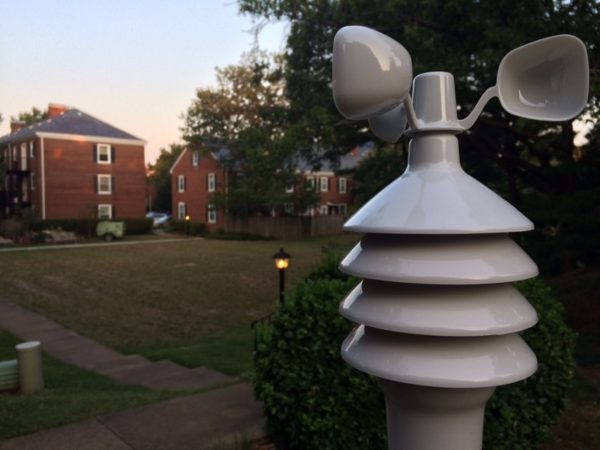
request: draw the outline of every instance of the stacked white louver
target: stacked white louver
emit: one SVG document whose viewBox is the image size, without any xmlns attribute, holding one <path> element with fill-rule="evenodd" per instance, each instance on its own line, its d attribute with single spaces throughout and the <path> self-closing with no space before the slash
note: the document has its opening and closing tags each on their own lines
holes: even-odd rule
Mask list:
<svg viewBox="0 0 600 450">
<path fill-rule="evenodd" d="M 537 267 L 507 233 L 532 230 L 533 224 L 509 204 L 463 171 L 459 159 L 458 141 L 454 134 L 443 129 L 415 134 L 410 144 L 408 166 L 404 174 L 372 199 L 345 224 L 345 230 L 366 234 L 342 262 L 341 271 L 364 279 L 341 304 L 341 314 L 358 325 L 343 343 L 342 356 L 349 364 L 378 378 L 387 398 L 390 449 L 426 449 L 463 450 L 480 448 L 485 404 L 495 387 L 524 379 L 536 371 L 537 358 L 517 333 L 537 323 L 537 313 L 510 282 L 537 276 Z M 451 74 L 431 73 L 416 77 L 414 87 L 417 118 L 425 118 L 429 112 L 418 109 L 419 86 L 426 85 L 433 79 L 445 78 L 446 85 Z"/>
</svg>

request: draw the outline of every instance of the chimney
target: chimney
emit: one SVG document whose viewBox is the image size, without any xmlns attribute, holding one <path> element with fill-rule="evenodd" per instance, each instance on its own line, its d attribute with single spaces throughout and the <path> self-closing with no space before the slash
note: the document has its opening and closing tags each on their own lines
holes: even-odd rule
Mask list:
<svg viewBox="0 0 600 450">
<path fill-rule="evenodd" d="M 48 118 L 50 119 L 58 116 L 62 114 L 68 110 L 69 109 L 66 105 L 50 103 L 48 107 Z"/>
<path fill-rule="evenodd" d="M 26 126 L 26 122 L 21 120 L 17 120 L 13 119 L 12 121 L 11 119 L 10 129 L 11 127 L 11 134 L 13 134 L 17 132 Z"/>
</svg>

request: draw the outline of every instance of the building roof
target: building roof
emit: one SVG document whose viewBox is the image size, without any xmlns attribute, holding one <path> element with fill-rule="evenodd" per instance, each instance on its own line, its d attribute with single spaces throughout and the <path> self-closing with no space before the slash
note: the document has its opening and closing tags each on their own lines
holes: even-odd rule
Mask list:
<svg viewBox="0 0 600 450">
<path fill-rule="evenodd" d="M 71 135 L 97 137 L 112 139 L 129 140 L 143 142 L 143 140 L 81 111 L 75 108 L 71 108 L 58 116 L 38 122 L 23 128 L 15 133 L 5 135 L 0 138 L 0 144 L 3 144 L 30 138 L 45 133 L 61 135 Z"/>
</svg>

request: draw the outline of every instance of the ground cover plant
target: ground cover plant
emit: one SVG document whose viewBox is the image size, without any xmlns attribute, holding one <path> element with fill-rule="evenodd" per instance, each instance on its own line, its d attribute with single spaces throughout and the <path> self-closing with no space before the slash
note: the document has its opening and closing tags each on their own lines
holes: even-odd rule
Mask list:
<svg viewBox="0 0 600 450">
<path fill-rule="evenodd" d="M 24 396 L 9 392 L 0 393 L 0 440 L 78 421 L 99 415 L 110 413 L 174 397 L 173 393 L 151 391 L 144 387 L 119 385 L 106 378 L 63 363 L 44 355 L 43 360 L 45 388 L 35 394 Z M 15 345 L 20 342 L 17 338 L 0 330 L 0 360 L 16 359 Z"/>
</svg>

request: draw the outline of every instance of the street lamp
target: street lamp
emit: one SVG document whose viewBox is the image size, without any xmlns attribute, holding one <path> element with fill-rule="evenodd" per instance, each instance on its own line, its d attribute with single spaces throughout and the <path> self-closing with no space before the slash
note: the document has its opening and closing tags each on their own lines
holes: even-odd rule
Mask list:
<svg viewBox="0 0 600 450">
<path fill-rule="evenodd" d="M 333 54 L 333 94 L 338 111 L 349 120 L 368 120 L 372 132 L 381 139 L 394 144 L 403 134 L 410 137 L 407 171 L 358 210 L 345 224 L 343 229 L 365 235 L 341 263 L 340 271 L 364 279 L 341 303 L 341 314 L 358 325 L 342 344 L 342 356 L 349 365 L 376 377 L 386 397 L 389 450 L 481 450 L 485 404 L 496 387 L 522 380 L 536 372 L 538 360 L 518 333 L 536 324 L 536 312 L 511 283 L 538 275 L 537 265 L 509 238 L 509 233 L 532 230 L 533 224 L 516 209 L 461 170 L 457 134 L 469 130 L 490 98 L 498 97 L 504 109 L 515 116 L 537 120 L 566 121 L 583 111 L 588 97 L 588 63 L 585 45 L 574 36 L 560 35 L 540 40 L 510 51 L 500 63 L 496 84 L 485 92 L 467 117 L 458 120 L 453 76 L 446 72 L 427 72 L 413 78 L 411 57 L 401 44 L 387 36 L 362 26 L 343 27 L 335 36 Z"/>
<path fill-rule="evenodd" d="M 186 215 L 185 218 L 185 234 L 188 235 L 190 234 L 189 225 L 190 216 L 188 215 Z"/>
<path fill-rule="evenodd" d="M 275 262 L 275 265 L 279 272 L 279 293 L 280 305 L 283 305 L 284 301 L 285 274 L 285 270 L 288 268 L 291 255 L 284 251 L 282 246 L 279 251 L 272 256 Z"/>
</svg>

